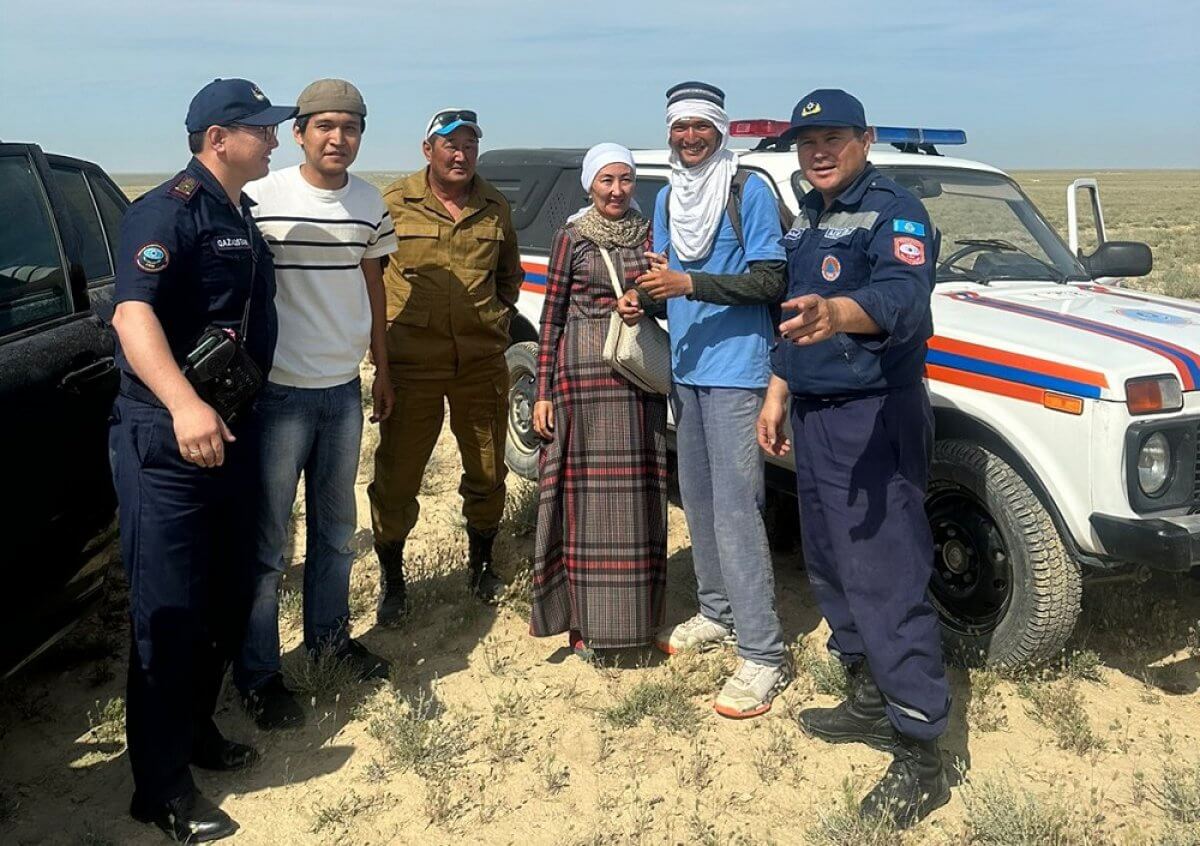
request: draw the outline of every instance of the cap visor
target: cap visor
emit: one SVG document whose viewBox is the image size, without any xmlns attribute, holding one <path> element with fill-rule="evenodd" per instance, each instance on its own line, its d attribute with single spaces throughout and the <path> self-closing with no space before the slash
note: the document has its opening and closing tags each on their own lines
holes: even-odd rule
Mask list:
<svg viewBox="0 0 1200 846">
<path fill-rule="evenodd" d="M 279 124 L 296 116 L 298 110 L 293 106 L 271 106 L 256 114 L 240 118 L 236 122 L 243 125 L 252 126 L 270 126 Z"/>
<path fill-rule="evenodd" d="M 478 124 L 471 122 L 459 119 L 432 133 L 443 136 L 447 136 L 460 127 L 466 126 L 472 128 L 476 134 L 478 138 L 482 138 L 482 132 Z"/>
<path fill-rule="evenodd" d="M 827 120 L 816 119 L 799 125 L 793 125 L 778 136 L 780 141 L 788 142 L 794 140 L 802 130 L 810 128 L 853 128 L 859 126 L 857 124 L 845 121 Z"/>
</svg>

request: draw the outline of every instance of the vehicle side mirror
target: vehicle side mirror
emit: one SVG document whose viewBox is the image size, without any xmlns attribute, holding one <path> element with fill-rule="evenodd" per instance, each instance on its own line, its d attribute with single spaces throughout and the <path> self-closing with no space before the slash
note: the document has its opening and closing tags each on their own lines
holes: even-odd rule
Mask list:
<svg viewBox="0 0 1200 846">
<path fill-rule="evenodd" d="M 1105 277 L 1132 277 L 1145 276 L 1152 270 L 1153 264 L 1152 251 L 1146 243 L 1127 241 L 1105 241 L 1090 255 L 1081 255 L 1080 259 L 1089 274 L 1093 279 Z"/>
</svg>

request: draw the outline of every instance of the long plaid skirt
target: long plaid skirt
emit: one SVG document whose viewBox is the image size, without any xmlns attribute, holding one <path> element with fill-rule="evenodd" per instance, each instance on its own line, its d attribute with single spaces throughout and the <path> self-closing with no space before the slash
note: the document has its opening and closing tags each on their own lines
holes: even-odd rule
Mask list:
<svg viewBox="0 0 1200 846">
<path fill-rule="evenodd" d="M 601 357 L 609 321 L 606 317 L 569 319 L 560 341 L 554 383 L 554 440 L 543 448 L 540 463 L 540 488 L 533 577 L 531 633 L 540 637 L 578 629 L 588 645 L 602 649 L 648 644 L 663 620 L 665 604 L 667 533 L 666 398 L 644 393 L 614 373 Z"/>
</svg>

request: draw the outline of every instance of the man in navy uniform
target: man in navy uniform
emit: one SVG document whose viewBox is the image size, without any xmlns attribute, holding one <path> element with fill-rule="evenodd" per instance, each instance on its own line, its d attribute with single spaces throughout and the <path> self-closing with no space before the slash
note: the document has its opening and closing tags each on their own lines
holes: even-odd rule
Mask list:
<svg viewBox="0 0 1200 846">
<path fill-rule="evenodd" d="M 257 86 L 243 79 L 210 82 L 193 98 L 185 122 L 192 159 L 182 172 L 132 204 L 122 223 L 113 324 L 119 339 L 120 392 L 114 407 L 110 443 L 118 499 L 122 554 L 130 585 L 131 641 L 127 697 L 127 738 L 135 789 L 130 814 L 142 822 L 153 822 L 179 841 L 196 842 L 219 839 L 237 831 L 236 822 L 197 793 L 189 766 L 218 770 L 242 769 L 257 760 L 255 749 L 224 739 L 212 718 L 226 666 L 239 645 L 249 606 L 249 560 L 254 528 L 239 497 L 249 490 L 248 460 L 235 436 L 236 427 L 200 398 L 181 368 L 202 333 L 212 325 L 240 333 L 245 317 L 244 347 L 263 372 L 269 371 L 275 343 L 274 271 L 270 253 L 252 221 L 242 186 L 267 174 L 278 124 L 295 116 L 294 107 L 273 106 Z"/>
<path fill-rule="evenodd" d="M 936 742 L 947 724 L 949 704 L 937 615 L 926 595 L 933 564 L 932 540 L 923 505 L 933 440 L 933 418 L 923 379 L 926 342 L 932 333 L 930 302 L 940 241 L 920 200 L 870 165 L 866 157 L 873 137 L 860 102 L 842 90 L 816 90 L 797 103 L 785 140 L 795 139 L 803 176 L 811 185 L 794 226 L 784 237 L 788 282 L 780 342 L 773 357 L 773 376 L 759 421 L 758 440 L 765 450 L 779 456 L 791 449 L 782 427 L 789 397 L 805 561 L 815 597 L 832 631 L 828 648 L 847 666 L 852 692 L 837 708 L 802 710 L 799 721 L 808 734 L 833 742 L 862 742 L 893 752 L 894 762 L 860 806 L 864 817 L 887 816 L 905 828 L 949 800 L 949 789 Z"/>
</svg>

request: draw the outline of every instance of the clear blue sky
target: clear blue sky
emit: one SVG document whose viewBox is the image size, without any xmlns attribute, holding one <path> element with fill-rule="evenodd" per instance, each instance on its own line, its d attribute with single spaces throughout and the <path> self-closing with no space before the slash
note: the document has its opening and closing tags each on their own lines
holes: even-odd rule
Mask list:
<svg viewBox="0 0 1200 846">
<path fill-rule="evenodd" d="M 1200 167 L 1200 2 L 1193 0 L 988 1 L 899 0 L 710 2 L 706 0 L 467 2 L 461 0 L 325 2 L 294 0 L 159 2 L 57 0 L 41 3 L 0 0 L 0 138 L 94 159 L 113 172 L 171 172 L 187 161 L 183 122 L 190 96 L 216 75 L 254 79 L 275 103 L 290 103 L 307 82 L 326 75 L 348 78 L 363 90 L 371 114 L 358 168 L 378 170 L 409 169 L 420 163 L 419 138 L 430 112 L 447 105 L 477 107 L 485 133 L 484 146 L 582 146 L 608 139 L 634 146 L 663 146 L 663 91 L 675 82 L 697 77 L 725 88 L 732 117 L 787 117 L 796 100 L 813 87 L 843 87 L 861 97 L 872 123 L 965 128 L 972 142 L 961 153 L 1006 168 L 1059 167 L 1099 168 Z M 278 165 L 299 161 L 287 139 L 274 158 Z"/>
</svg>

